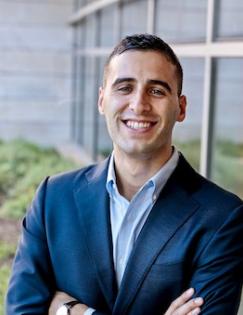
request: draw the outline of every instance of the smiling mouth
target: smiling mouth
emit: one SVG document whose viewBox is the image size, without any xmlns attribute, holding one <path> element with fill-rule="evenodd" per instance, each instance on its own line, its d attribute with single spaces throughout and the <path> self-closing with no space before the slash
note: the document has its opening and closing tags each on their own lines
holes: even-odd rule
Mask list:
<svg viewBox="0 0 243 315">
<path fill-rule="evenodd" d="M 148 129 L 152 127 L 157 123 L 155 122 L 141 121 L 127 120 L 123 120 L 124 123 L 128 128 L 136 130 L 141 130 Z"/>
</svg>

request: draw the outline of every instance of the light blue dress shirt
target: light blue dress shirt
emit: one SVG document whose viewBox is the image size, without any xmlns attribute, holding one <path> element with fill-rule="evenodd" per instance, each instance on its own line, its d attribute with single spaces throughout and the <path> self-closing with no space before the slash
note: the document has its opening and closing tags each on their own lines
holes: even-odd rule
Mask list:
<svg viewBox="0 0 243 315">
<path fill-rule="evenodd" d="M 178 151 L 174 148 L 172 156 L 161 168 L 156 174 L 145 183 L 133 197 L 130 202 L 119 193 L 116 181 L 116 176 L 114 166 L 114 155 L 112 154 L 109 164 L 106 187 L 110 198 L 110 215 L 112 236 L 113 248 L 113 257 L 118 287 L 119 289 L 124 272 L 131 252 L 139 234 L 149 214 L 161 191 L 177 165 L 179 157 Z M 91 315 L 94 311 L 93 309 L 89 308 L 84 315 Z"/>
</svg>

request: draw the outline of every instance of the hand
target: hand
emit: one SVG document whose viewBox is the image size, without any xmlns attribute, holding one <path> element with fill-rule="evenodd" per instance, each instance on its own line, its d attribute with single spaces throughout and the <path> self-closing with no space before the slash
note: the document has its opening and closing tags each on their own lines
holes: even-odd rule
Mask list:
<svg viewBox="0 0 243 315">
<path fill-rule="evenodd" d="M 200 313 L 200 307 L 203 303 L 203 299 L 201 297 L 193 299 L 191 299 L 191 298 L 194 293 L 194 289 L 190 288 L 175 300 L 173 301 L 165 314 L 166 315 L 196 315 Z"/>
<path fill-rule="evenodd" d="M 52 300 L 49 308 L 48 315 L 55 315 L 57 311 L 58 308 L 65 303 L 75 300 L 76 299 L 67 294 L 63 292 L 56 292 L 56 293 Z M 89 307 L 84 304 L 80 304 L 82 303 L 75 305 L 71 310 L 71 315 L 83 315 L 84 313 L 88 308 Z"/>
</svg>

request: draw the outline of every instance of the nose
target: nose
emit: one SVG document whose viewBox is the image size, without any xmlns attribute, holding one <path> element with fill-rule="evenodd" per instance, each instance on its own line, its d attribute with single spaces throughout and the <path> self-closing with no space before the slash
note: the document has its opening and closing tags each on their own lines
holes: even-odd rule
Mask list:
<svg viewBox="0 0 243 315">
<path fill-rule="evenodd" d="M 140 92 L 138 91 L 133 97 L 130 101 L 129 106 L 130 110 L 132 110 L 136 115 L 142 114 L 151 110 L 151 106 L 148 99 L 147 99 L 146 95 L 142 91 Z"/>
</svg>

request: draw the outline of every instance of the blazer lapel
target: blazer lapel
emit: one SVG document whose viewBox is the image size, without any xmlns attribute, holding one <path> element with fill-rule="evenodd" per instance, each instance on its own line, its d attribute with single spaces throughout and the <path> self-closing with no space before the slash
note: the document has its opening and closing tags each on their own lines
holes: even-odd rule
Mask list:
<svg viewBox="0 0 243 315">
<path fill-rule="evenodd" d="M 114 308 L 113 315 L 126 314 L 127 309 L 134 299 L 137 292 L 141 286 L 153 263 L 167 242 L 176 232 L 196 211 L 199 205 L 193 199 L 188 196 L 188 192 L 185 191 L 185 188 L 180 185 L 181 178 L 180 165 L 169 180 L 152 210 L 137 240 L 128 262 Z M 185 162 L 183 159 L 182 164 Z"/>
<path fill-rule="evenodd" d="M 78 180 L 76 181 L 74 194 L 76 203 L 80 211 L 80 216 L 83 227 L 84 233 L 89 251 L 97 272 L 97 276 L 101 289 L 111 311 L 112 310 L 117 294 L 117 289 L 113 261 L 112 239 L 111 234 L 109 207 L 109 202 L 108 195 L 106 191 L 106 183 L 108 160 L 106 160 L 96 167 L 87 172 L 86 176 L 87 182 Z"/>
</svg>

